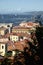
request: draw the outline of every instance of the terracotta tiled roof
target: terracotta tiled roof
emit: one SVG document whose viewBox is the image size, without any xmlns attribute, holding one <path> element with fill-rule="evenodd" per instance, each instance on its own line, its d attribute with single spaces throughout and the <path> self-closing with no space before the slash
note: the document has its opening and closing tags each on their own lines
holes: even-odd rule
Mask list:
<svg viewBox="0 0 43 65">
<path fill-rule="evenodd" d="M 11 34 L 7 33 L 7 34 L 3 36 L 3 37 L 7 38 L 11 36 L 9 35 L 15 35 L 20 37 L 23 36 L 27 37 L 31 37 L 31 34 L 25 33 L 20 34 L 22 33 L 9 33 Z"/>
<path fill-rule="evenodd" d="M 4 37 L 10 37 L 10 35 L 18 35 L 15 33 L 6 33 L 8 34 L 4 35 Z"/>
<path fill-rule="evenodd" d="M 7 42 L 0 42 L 0 44 L 7 44 Z"/>
<path fill-rule="evenodd" d="M 32 26 L 33 26 L 34 23 L 32 22 L 28 22 L 27 25 Z"/>
<path fill-rule="evenodd" d="M 30 22 L 25 22 L 18 24 L 21 26 L 26 27 L 30 27 L 35 26 L 40 24 L 38 23 L 34 23 L 36 22 L 28 21 Z"/>
<path fill-rule="evenodd" d="M 0 27 L 0 30 L 6 30 L 6 28 L 4 27 Z"/>
<path fill-rule="evenodd" d="M 17 49 L 21 51 L 25 50 L 24 49 L 24 47 L 28 47 L 28 43 L 27 45 L 28 40 L 22 40 L 24 41 L 20 41 L 13 43 L 12 44 L 11 40 L 8 46 L 8 52 L 9 50 L 13 50 Z"/>
<path fill-rule="evenodd" d="M 27 27 L 16 26 L 11 29 L 29 29 L 31 28 Z"/>
</svg>

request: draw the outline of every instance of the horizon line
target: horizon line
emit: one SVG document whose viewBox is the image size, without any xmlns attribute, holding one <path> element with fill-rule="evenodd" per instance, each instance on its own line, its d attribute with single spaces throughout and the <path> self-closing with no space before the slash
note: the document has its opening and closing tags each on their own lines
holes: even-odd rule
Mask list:
<svg viewBox="0 0 43 65">
<path fill-rule="evenodd" d="M 22 11 L 16 12 L 3 12 L 5 13 L 0 12 L 0 14 L 15 14 L 22 13 L 33 12 L 43 12 L 43 11 L 39 10 L 40 11 L 28 11 L 20 12 Z"/>
</svg>

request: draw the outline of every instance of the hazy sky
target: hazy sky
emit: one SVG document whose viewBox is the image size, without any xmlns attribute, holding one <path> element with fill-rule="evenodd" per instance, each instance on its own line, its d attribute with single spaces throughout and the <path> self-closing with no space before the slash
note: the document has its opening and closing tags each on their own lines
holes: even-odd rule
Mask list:
<svg viewBox="0 0 43 65">
<path fill-rule="evenodd" d="M 33 11 L 43 11 L 43 0 L 0 0 L 0 13 L 7 13 L 16 12 L 20 12 Z"/>
</svg>

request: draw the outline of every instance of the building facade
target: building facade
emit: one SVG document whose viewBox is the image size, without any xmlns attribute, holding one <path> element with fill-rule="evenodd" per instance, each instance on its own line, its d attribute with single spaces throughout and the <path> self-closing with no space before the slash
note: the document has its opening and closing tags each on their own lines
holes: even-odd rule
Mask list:
<svg viewBox="0 0 43 65">
<path fill-rule="evenodd" d="M 4 27 L 0 27 L 0 35 L 4 35 L 7 34 L 8 31 L 9 30 Z"/>
<path fill-rule="evenodd" d="M 19 36 L 15 35 L 10 35 L 10 40 L 14 42 L 19 41 Z"/>
<path fill-rule="evenodd" d="M 0 43 L 0 54 L 1 56 L 5 56 L 5 55 L 7 48 L 7 47 L 5 43 Z"/>
<path fill-rule="evenodd" d="M 22 27 L 18 26 L 20 27 L 17 26 L 12 28 L 12 33 L 29 33 L 30 28 L 26 27 Z"/>
</svg>

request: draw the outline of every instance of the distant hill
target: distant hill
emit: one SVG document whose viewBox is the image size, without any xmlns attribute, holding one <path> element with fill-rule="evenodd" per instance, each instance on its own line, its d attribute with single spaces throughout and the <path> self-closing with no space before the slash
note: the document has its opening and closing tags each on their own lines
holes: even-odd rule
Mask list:
<svg viewBox="0 0 43 65">
<path fill-rule="evenodd" d="M 43 12 L 43 11 L 34 11 L 30 12 L 24 12 L 25 16 L 26 14 L 31 15 L 37 15 L 41 14 L 42 16 Z"/>
</svg>

